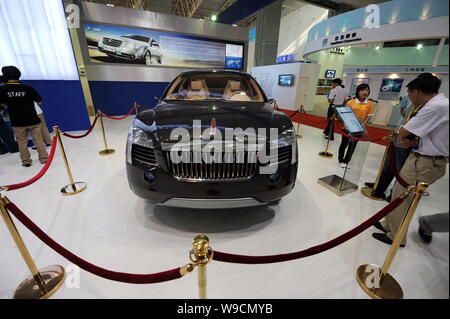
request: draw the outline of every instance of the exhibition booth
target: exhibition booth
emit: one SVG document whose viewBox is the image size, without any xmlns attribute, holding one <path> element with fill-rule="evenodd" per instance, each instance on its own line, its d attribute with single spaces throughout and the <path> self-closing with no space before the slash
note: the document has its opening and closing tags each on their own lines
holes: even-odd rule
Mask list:
<svg viewBox="0 0 450 319">
<path fill-rule="evenodd" d="M 392 130 L 402 119 L 398 104 L 407 91 L 405 86 L 423 72 L 433 73 L 443 81 L 440 90 L 448 97 L 448 2 L 440 0 L 397 0 L 367 6 L 324 19 L 329 13 L 308 3 L 283 21 L 293 23 L 295 17 L 315 14 L 308 29 L 293 40 L 302 51 L 302 58 L 284 49 L 276 64 L 255 65 L 255 29 L 204 20 L 83 1 L 7 0 L 0 7 L 0 41 L 12 50 L 0 50 L 0 65 L 17 65 L 21 70 L 23 83 L 33 86 L 42 96 L 42 109 L 53 134 L 46 161 L 34 164 L 20 168 L 19 154 L 6 154 L 0 160 L 0 241 L 2 245 L 0 263 L 0 299 L 90 298 L 151 299 L 341 299 L 448 298 L 448 233 L 433 235 L 433 246 L 421 241 L 417 231 L 419 217 L 448 209 L 448 171 L 432 185 L 420 181 L 408 184 L 396 168 L 396 158 L 392 153 Z M 343 107 L 327 120 L 328 96 L 332 80 L 340 77 L 352 98 L 359 83 L 368 84 L 376 112 L 365 129 L 351 109 Z M 391 243 L 373 240 L 374 225 L 396 209 L 405 206 L 405 217 Z M 405 188 L 404 194 L 387 202 L 374 196 L 384 164 L 390 162 L 393 182 Z M 218 21 L 232 22 L 230 15 L 249 14 L 250 1 L 235 1 Z M 338 162 L 339 143 L 333 142 L 332 133 L 353 145 L 354 156 L 345 163 Z M 386 43 L 423 40 L 425 45 L 390 47 Z M 258 307 L 260 314 L 271 314 L 272 305 Z M 326 136 L 321 132 L 329 123 L 333 126 Z M 363 191 L 364 184 L 374 181 L 368 192 Z M 262 1 L 258 10 L 276 1 Z M 176 313 L 193 313 L 185 306 Z"/>
<path fill-rule="evenodd" d="M 304 58 L 317 62 L 322 66 L 313 107 L 315 115 L 325 116 L 328 105 L 326 95 L 330 88 L 329 83 L 335 77 L 343 79 L 345 87 L 349 90 L 350 96 L 354 96 L 356 86 L 361 83 L 368 83 L 371 89 L 370 99 L 378 101 L 377 114 L 371 123 L 390 127 L 395 126 L 399 119 L 399 111 L 395 106 L 406 93 L 406 85 L 420 73 L 428 72 L 438 75 L 442 81 L 441 92 L 448 94 L 449 87 L 448 72 L 448 30 L 444 27 L 448 24 L 447 3 L 443 1 L 394 1 L 382 3 L 373 8 L 362 8 L 336 16 L 321 22 L 311 28 L 305 48 Z"/>
</svg>

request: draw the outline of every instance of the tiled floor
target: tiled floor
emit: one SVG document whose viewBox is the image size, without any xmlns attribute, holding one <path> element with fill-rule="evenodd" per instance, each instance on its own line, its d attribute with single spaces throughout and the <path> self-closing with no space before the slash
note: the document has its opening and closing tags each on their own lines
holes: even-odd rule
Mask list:
<svg viewBox="0 0 450 319">
<path fill-rule="evenodd" d="M 58 190 L 69 182 L 59 150 L 51 167 L 43 178 L 31 186 L 24 189 L 8 192 L 7 196 L 56 241 L 79 256 L 99 266 L 117 271 L 135 273 L 150 273 L 163 271 L 186 264 L 193 237 L 201 233 L 209 235 L 213 249 L 224 252 L 253 255 L 278 254 L 300 250 L 322 243 L 342 234 L 368 218 L 384 206 L 386 202 L 373 201 L 362 196 L 359 191 L 339 197 L 317 183 L 317 179 L 332 174 L 343 174 L 335 159 L 325 159 L 316 155 L 325 146 L 320 130 L 301 125 L 303 138 L 299 139 L 300 167 L 296 187 L 277 206 L 215 211 L 201 211 L 154 206 L 137 197 L 129 191 L 124 168 L 124 153 L 127 131 L 132 118 L 121 121 L 105 120 L 109 146 L 117 151 L 114 155 L 106 157 L 98 156 L 103 141 L 98 126 L 89 137 L 79 140 L 63 138 L 75 180 L 88 183 L 87 190 L 75 196 L 63 197 Z M 247 265 L 212 262 L 208 267 L 208 298 L 368 298 L 355 281 L 355 271 L 359 265 L 369 263 L 382 265 L 390 246 L 374 240 L 370 235 L 377 229 L 371 228 L 355 238 L 331 250 L 312 257 L 277 264 Z M 431 196 L 423 198 L 411 225 L 407 246 L 398 251 L 390 272 L 402 286 L 406 298 L 449 298 L 449 233 L 434 234 L 432 243 L 425 245 L 417 235 L 418 216 L 448 211 L 449 178 L 448 174 L 429 188 Z M 17 226 L 38 266 L 61 264 L 69 271 L 66 283 L 52 298 L 197 298 L 196 274 L 190 274 L 178 280 L 152 285 L 135 285 L 115 282 L 98 277 L 81 270 L 77 286 L 77 273 L 67 260 L 55 253 L 17 222 Z M 2 221 L 0 227 L 0 298 L 10 298 L 18 284 L 28 275 L 28 271 Z M 0 185 L 24 181 L 34 175 L 41 167 L 33 150 L 34 165 L 30 168 L 20 167 L 17 154 L 0 156 Z M 382 146 L 370 144 L 361 176 L 356 182 L 361 186 L 367 181 L 373 181 L 384 150 Z M 336 155 L 340 138 L 330 144 L 330 151 Z M 362 154 L 365 146 L 358 144 Z"/>
</svg>

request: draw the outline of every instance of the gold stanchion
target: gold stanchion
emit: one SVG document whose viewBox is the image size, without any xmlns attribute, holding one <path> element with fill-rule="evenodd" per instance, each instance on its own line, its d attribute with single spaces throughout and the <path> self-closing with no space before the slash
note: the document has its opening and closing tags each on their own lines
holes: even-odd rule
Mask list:
<svg viewBox="0 0 450 319">
<path fill-rule="evenodd" d="M 410 186 L 407 192 L 402 195 L 402 199 L 408 197 L 410 192 L 414 191 L 414 196 L 405 216 L 398 232 L 395 237 L 382 267 L 380 268 L 376 265 L 369 265 L 367 264 L 359 266 L 356 273 L 356 276 L 358 283 L 365 292 L 371 297 L 375 299 L 403 299 L 403 292 L 401 287 L 398 283 L 388 272 L 391 265 L 401 243 L 407 231 L 421 197 L 426 194 L 426 190 L 429 184 L 422 182 L 417 182 L 415 186 Z"/>
<path fill-rule="evenodd" d="M 207 299 L 207 286 L 206 265 L 212 260 L 213 256 L 213 252 L 209 245 L 209 238 L 205 235 L 197 235 L 193 240 L 193 248 L 190 252 L 190 258 L 195 264 L 198 268 L 198 277 L 199 295 L 199 299 Z"/>
<path fill-rule="evenodd" d="M 79 193 L 83 191 L 87 188 L 87 184 L 83 182 L 74 182 L 73 178 L 68 162 L 60 134 L 59 126 L 54 126 L 53 129 L 57 137 L 58 142 L 59 144 L 63 159 L 67 172 L 69 178 L 70 184 L 69 184 L 65 186 L 61 189 L 61 193 L 64 195 L 73 195 Z"/>
<path fill-rule="evenodd" d="M 329 131 L 327 142 L 325 148 L 326 149 L 322 152 L 319 152 L 318 155 L 325 158 L 332 158 L 333 156 L 333 154 L 329 152 L 328 153 L 328 149 L 331 137 L 334 132 L 334 121 L 335 117 L 333 116 L 331 119 L 331 121 L 333 121 L 332 125 Z"/>
<path fill-rule="evenodd" d="M 63 267 L 58 265 L 54 265 L 38 270 L 15 225 L 5 206 L 10 202 L 6 197 L 0 196 L 0 211 L 3 219 L 16 245 L 20 252 L 32 275 L 23 281 L 16 289 L 13 298 L 16 299 L 46 299 L 53 295 L 61 286 L 63 284 L 65 276 L 65 272 Z"/>
<path fill-rule="evenodd" d="M 303 111 L 303 105 L 301 105 L 298 110 L 299 116 L 299 121 L 297 122 L 296 137 L 298 138 L 302 138 L 302 135 L 300 133 L 301 115 Z"/>
<path fill-rule="evenodd" d="M 113 149 L 108 149 L 105 132 L 103 120 L 103 112 L 100 110 L 98 110 L 98 114 L 99 116 L 102 129 L 103 138 L 104 142 L 105 149 L 100 151 L 99 154 L 103 156 L 105 156 L 113 154 L 116 151 Z"/>
<path fill-rule="evenodd" d="M 361 189 L 361 193 L 365 196 L 374 200 L 384 200 L 384 197 L 378 197 L 377 198 L 376 193 L 380 179 L 383 169 L 384 166 L 387 159 L 387 156 L 389 149 L 393 136 L 393 132 L 391 131 L 388 136 L 386 140 L 387 140 L 387 146 L 386 146 L 382 161 L 380 165 L 373 189 L 369 187 L 364 187 Z"/>
<path fill-rule="evenodd" d="M 138 115 L 139 111 L 138 110 L 138 106 L 137 102 L 134 102 L 134 106 L 136 114 L 136 117 Z"/>
</svg>

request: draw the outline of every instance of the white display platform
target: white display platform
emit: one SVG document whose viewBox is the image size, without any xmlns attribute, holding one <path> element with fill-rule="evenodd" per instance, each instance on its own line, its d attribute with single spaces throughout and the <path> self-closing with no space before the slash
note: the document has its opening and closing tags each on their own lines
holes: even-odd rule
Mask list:
<svg viewBox="0 0 450 319">
<path fill-rule="evenodd" d="M 73 253 L 99 266 L 117 271 L 144 274 L 163 271 L 187 264 L 192 240 L 197 234 L 204 233 L 210 238 L 212 248 L 219 251 L 238 254 L 263 255 L 293 252 L 326 242 L 357 226 L 385 206 L 386 202 L 373 201 L 356 192 L 340 198 L 316 182 L 319 177 L 342 173 L 336 158 L 326 159 L 316 154 L 325 148 L 321 130 L 301 125 L 302 139 L 298 139 L 300 164 L 297 183 L 293 191 L 276 206 L 215 211 L 202 211 L 155 206 L 137 197 L 129 190 L 125 172 L 125 145 L 127 133 L 132 117 L 122 121 L 105 120 L 108 144 L 117 153 L 107 157 L 97 155 L 103 144 L 100 127 L 95 128 L 92 134 L 81 140 L 63 138 L 74 179 L 88 184 L 86 191 L 74 196 L 61 196 L 60 190 L 68 181 L 59 150 L 51 167 L 43 178 L 28 188 L 9 192 L 7 196 L 50 236 Z M 217 299 L 314 298 L 335 298 L 368 299 L 355 280 L 356 269 L 363 264 L 382 264 L 390 246 L 373 239 L 370 234 L 379 230 L 372 227 L 355 238 L 329 251 L 303 259 L 275 264 L 252 265 L 232 264 L 213 261 L 208 266 L 208 297 Z M 447 175 L 429 188 L 431 196 L 423 198 L 411 224 L 407 246 L 399 249 L 389 273 L 401 284 L 406 298 L 449 298 L 449 233 L 433 233 L 433 241 L 427 245 L 422 242 L 417 234 L 418 216 L 448 211 L 449 176 L 447 171 Z M 15 222 L 38 267 L 54 264 L 63 265 L 68 272 L 68 280 L 52 298 L 103 298 L 194 299 L 198 298 L 196 273 L 171 282 L 145 285 L 124 284 L 104 279 L 80 270 L 77 285 L 75 268 L 68 261 L 46 246 L 20 224 Z M 11 298 L 15 288 L 29 273 L 4 224 L 0 221 L 0 298 Z M 18 153 L 0 156 L 1 184 L 20 182 L 28 179 L 41 169 L 36 152 L 31 150 L 34 164 L 30 169 L 20 166 Z M 371 143 L 359 186 L 368 181 L 374 181 L 384 148 Z M 335 141 L 330 143 L 330 152 L 336 154 L 341 138 L 337 135 Z"/>
</svg>

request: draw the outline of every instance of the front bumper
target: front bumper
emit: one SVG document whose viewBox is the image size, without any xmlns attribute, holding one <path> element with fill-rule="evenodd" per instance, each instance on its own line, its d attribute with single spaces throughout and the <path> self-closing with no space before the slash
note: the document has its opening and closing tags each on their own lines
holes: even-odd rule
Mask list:
<svg viewBox="0 0 450 319">
<path fill-rule="evenodd" d="M 120 58 L 128 60 L 141 60 L 143 57 L 141 55 L 137 54 L 133 54 L 133 52 L 129 51 L 131 52 L 114 51 L 106 50 L 102 47 L 98 47 L 98 50 L 103 53 L 114 56 Z"/>
<path fill-rule="evenodd" d="M 231 208 L 263 205 L 281 198 L 286 195 L 291 191 L 295 184 L 297 173 L 297 164 L 285 163 L 279 164 L 278 170 L 279 178 L 275 181 L 270 180 L 270 175 L 256 175 L 249 179 L 237 181 L 226 181 L 188 182 L 176 180 L 173 176 L 160 167 L 156 167 L 150 170 L 136 167 L 126 162 L 127 174 L 129 185 L 134 194 L 140 197 L 163 205 L 180 207 L 193 208 L 213 209 L 218 208 Z M 144 177 L 145 173 L 150 171 L 153 175 L 154 179 L 151 183 Z"/>
</svg>

